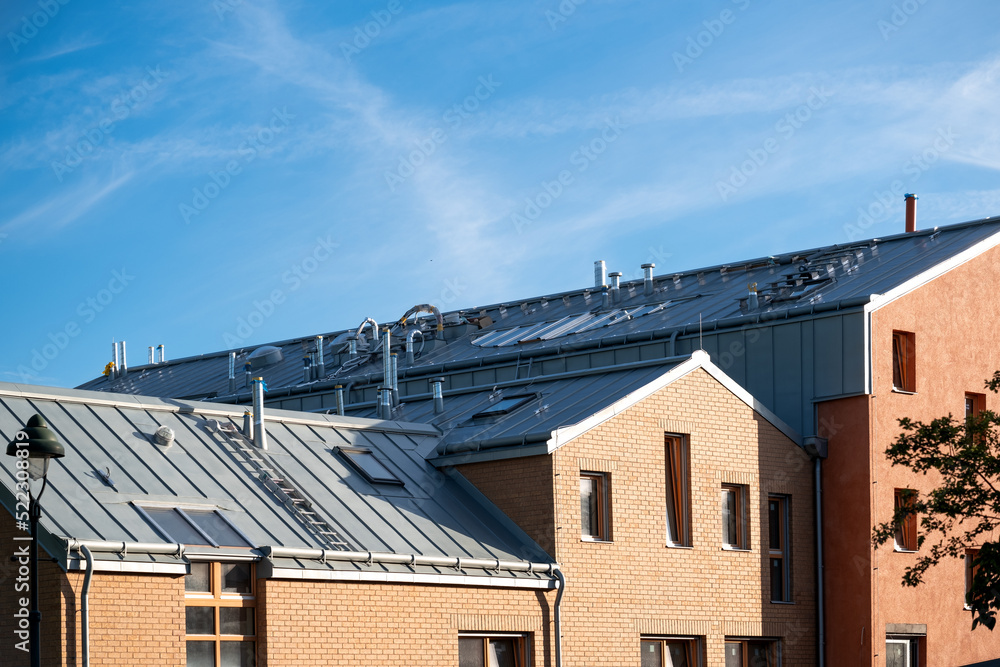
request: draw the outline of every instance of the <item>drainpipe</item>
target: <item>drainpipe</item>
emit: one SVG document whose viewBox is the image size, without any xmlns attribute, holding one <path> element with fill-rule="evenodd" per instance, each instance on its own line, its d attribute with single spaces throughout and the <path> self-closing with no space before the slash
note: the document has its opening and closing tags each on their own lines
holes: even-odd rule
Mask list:
<svg viewBox="0 0 1000 667">
<path fill-rule="evenodd" d="M 81 594 L 82 653 L 82 667 L 90 667 L 89 623 L 89 593 L 94 566 L 94 558 L 88 546 L 84 544 L 79 547 L 81 552 L 85 558 L 87 564 Z"/>
<path fill-rule="evenodd" d="M 555 667 L 561 667 L 562 663 L 561 640 L 561 604 L 562 598 L 566 584 L 566 580 L 564 575 L 560 569 L 556 569 L 554 573 L 559 582 L 559 586 L 554 607 L 554 631 L 555 635 L 554 639 L 555 647 Z"/>
<path fill-rule="evenodd" d="M 263 417 L 264 381 L 262 377 L 253 378 L 253 420 L 254 426 L 253 433 L 254 443 L 256 447 L 262 450 L 268 450 L 266 432 Z"/>
<path fill-rule="evenodd" d="M 818 593 L 817 597 L 818 611 L 818 627 L 819 667 L 825 667 L 825 623 L 823 570 L 824 572 L 823 549 L 822 508 L 821 465 L 821 459 L 817 457 L 814 463 L 815 489 L 817 568 Z"/>
</svg>

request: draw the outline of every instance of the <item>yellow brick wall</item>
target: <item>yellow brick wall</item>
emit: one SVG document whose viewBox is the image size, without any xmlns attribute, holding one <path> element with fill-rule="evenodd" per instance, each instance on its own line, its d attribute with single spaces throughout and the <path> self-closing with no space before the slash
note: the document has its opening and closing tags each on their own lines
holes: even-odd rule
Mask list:
<svg viewBox="0 0 1000 667">
<path fill-rule="evenodd" d="M 564 665 L 638 665 L 640 635 L 693 635 L 705 637 L 706 666 L 723 665 L 723 643 L 726 636 L 781 637 L 785 667 L 816 664 L 816 619 L 812 463 L 792 442 L 702 370 L 697 370 L 556 450 L 550 457 L 531 457 L 551 459 L 556 544 L 555 555 L 568 579 L 563 608 Z M 692 549 L 666 547 L 664 433 L 686 433 L 690 442 Z M 793 604 L 770 604 L 766 537 L 768 492 L 790 495 Z M 582 470 L 609 473 L 613 543 L 593 543 L 580 540 L 579 474 Z M 749 551 L 722 551 L 720 487 L 725 482 L 748 485 Z M 511 518 L 523 515 L 522 486 L 513 484 L 492 486 L 487 493 Z M 510 462 L 480 463 L 472 475 L 467 465 L 460 469 L 475 483 L 490 478 L 490 465 L 505 473 Z M 537 473 L 546 468 L 538 461 L 533 461 Z M 535 480 L 530 492 L 540 494 Z"/>
</svg>

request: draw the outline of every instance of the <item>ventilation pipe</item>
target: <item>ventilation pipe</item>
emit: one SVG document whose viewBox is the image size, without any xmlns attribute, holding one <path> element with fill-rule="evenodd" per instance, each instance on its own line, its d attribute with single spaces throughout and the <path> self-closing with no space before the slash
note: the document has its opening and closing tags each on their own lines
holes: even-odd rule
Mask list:
<svg viewBox="0 0 1000 667">
<path fill-rule="evenodd" d="M 906 207 L 905 212 L 905 233 L 911 233 L 916 231 L 916 205 L 917 195 L 908 193 L 904 195 Z"/>
<path fill-rule="evenodd" d="M 407 349 L 407 363 L 410 367 L 415 364 L 415 358 L 417 353 L 414 349 L 414 337 L 419 335 L 421 340 L 420 347 L 420 351 L 422 351 L 424 346 L 424 337 L 422 332 L 418 329 L 411 329 L 407 334 L 406 351 Z"/>
<path fill-rule="evenodd" d="M 155 362 L 154 355 L 154 347 L 149 345 L 148 350 L 148 364 L 152 366 Z"/>
<path fill-rule="evenodd" d="M 159 363 L 163 363 L 166 361 L 165 356 L 165 348 L 163 344 L 159 344 L 157 350 L 158 348 Z"/>
<path fill-rule="evenodd" d="M 236 383 L 235 368 L 236 352 L 229 352 L 228 367 L 229 393 L 234 395 L 236 392 Z"/>
<path fill-rule="evenodd" d="M 441 339 L 443 336 L 444 322 L 442 314 L 438 308 L 430 304 L 419 304 L 409 309 L 400 319 L 398 323 L 404 327 L 410 315 L 414 315 L 421 312 L 430 312 L 435 316 L 436 322 L 436 338 Z"/>
<path fill-rule="evenodd" d="M 310 353 L 306 353 L 303 357 L 303 383 L 309 383 L 312 379 L 312 370 L 311 366 L 312 358 Z"/>
<path fill-rule="evenodd" d="M 336 385 L 335 389 L 336 407 L 336 414 L 340 416 L 344 416 L 345 412 L 344 397 L 344 387 L 341 385 Z"/>
<path fill-rule="evenodd" d="M 605 260 L 599 260 L 594 262 L 594 269 L 595 287 L 599 288 L 606 287 L 607 283 L 606 268 Z"/>
<path fill-rule="evenodd" d="M 748 307 L 749 311 L 754 311 L 758 309 L 759 305 L 759 300 L 757 290 L 757 283 L 756 282 L 748 284 Z"/>
<path fill-rule="evenodd" d="M 395 352 L 390 355 L 391 360 L 390 365 L 390 381 L 391 403 L 393 407 L 398 407 L 399 403 L 398 378 L 398 356 Z"/>
<path fill-rule="evenodd" d="M 249 388 L 251 384 L 252 374 L 252 363 L 247 359 L 244 364 L 244 387 Z"/>
<path fill-rule="evenodd" d="M 371 318 L 366 318 L 357 329 L 353 338 L 354 343 L 351 346 L 351 352 L 352 358 L 357 356 L 357 343 L 360 339 L 363 331 L 367 325 L 371 325 L 371 335 L 373 344 L 378 338 L 379 326 L 375 320 Z"/>
<path fill-rule="evenodd" d="M 434 406 L 434 414 L 438 415 L 444 412 L 444 403 L 442 386 L 445 379 L 441 377 L 435 377 L 430 380 L 432 391 Z"/>
<path fill-rule="evenodd" d="M 620 279 L 623 273 L 619 272 L 613 272 L 609 274 L 612 282 L 611 289 L 611 301 L 616 304 L 620 302 Z"/>
<path fill-rule="evenodd" d="M 126 357 L 126 344 L 124 340 L 119 343 L 120 347 L 120 363 L 121 361 L 119 376 L 123 378 L 127 376 L 128 371 Z"/>
<path fill-rule="evenodd" d="M 263 404 L 265 387 L 265 383 L 263 377 L 253 378 L 253 438 L 255 446 L 262 450 L 268 450 L 266 432 L 263 419 Z"/>
<path fill-rule="evenodd" d="M 351 338 L 349 341 L 349 357 L 354 360 L 358 355 L 357 342 L 357 338 Z"/>
<path fill-rule="evenodd" d="M 602 290 L 602 296 L 601 294 L 602 300 L 602 309 L 610 309 L 610 297 L 608 288 L 605 286 Z"/>
<path fill-rule="evenodd" d="M 378 387 L 378 417 L 384 420 L 390 420 L 392 411 L 391 404 L 391 390 L 387 387 Z"/>
<path fill-rule="evenodd" d="M 113 341 L 112 346 L 112 367 L 109 374 L 109 379 L 114 380 L 118 378 L 120 366 L 118 342 Z"/>
<path fill-rule="evenodd" d="M 246 409 L 243 418 L 243 434 L 248 440 L 254 440 L 253 429 L 252 412 L 248 409 Z"/>
<path fill-rule="evenodd" d="M 655 267 L 655 263 L 647 263 L 640 265 L 644 273 L 644 296 L 652 296 L 654 292 L 653 271 Z"/>
<path fill-rule="evenodd" d="M 326 375 L 323 344 L 324 337 L 321 335 L 316 336 L 317 360 L 317 379 L 323 379 Z"/>
</svg>

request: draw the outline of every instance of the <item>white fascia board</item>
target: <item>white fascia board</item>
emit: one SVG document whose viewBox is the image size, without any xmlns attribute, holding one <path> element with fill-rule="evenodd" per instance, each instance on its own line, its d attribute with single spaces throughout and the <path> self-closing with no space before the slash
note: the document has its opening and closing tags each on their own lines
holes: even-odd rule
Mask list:
<svg viewBox="0 0 1000 667">
<path fill-rule="evenodd" d="M 872 294 L 870 300 L 864 307 L 865 347 L 865 385 L 867 394 L 873 393 L 873 346 L 871 326 L 872 314 L 877 310 L 918 289 L 933 280 L 975 258 L 1000 244 L 1000 231 L 932 267 L 882 294 Z"/>
<path fill-rule="evenodd" d="M 93 572 L 105 572 L 135 574 L 157 574 L 186 575 L 189 567 L 183 563 L 165 563 L 118 561 L 111 561 L 95 559 Z M 72 559 L 68 562 L 67 571 L 86 571 L 86 561 L 81 559 Z"/>
<path fill-rule="evenodd" d="M 704 370 L 727 389 L 787 436 L 797 445 L 801 446 L 802 436 L 778 417 L 729 376 L 711 362 L 709 354 L 701 349 L 692 352 L 691 357 L 655 380 L 631 393 L 595 414 L 576 424 L 555 430 L 547 442 L 549 453 L 573 439 L 603 423 L 679 379 L 700 368 Z"/>
<path fill-rule="evenodd" d="M 520 588 L 550 590 L 556 588 L 556 581 L 552 579 L 525 579 L 494 577 L 478 577 L 461 575 L 424 574 L 412 573 L 364 572 L 328 570 L 315 570 L 288 568 L 274 568 L 269 579 L 325 581 L 337 581 L 363 583 L 433 584 L 451 586 L 504 588 Z"/>
</svg>

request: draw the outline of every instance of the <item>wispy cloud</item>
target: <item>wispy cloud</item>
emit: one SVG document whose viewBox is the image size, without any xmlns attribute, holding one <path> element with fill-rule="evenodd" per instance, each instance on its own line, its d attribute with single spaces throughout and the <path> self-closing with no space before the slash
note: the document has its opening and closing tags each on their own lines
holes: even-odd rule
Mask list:
<svg viewBox="0 0 1000 667">
<path fill-rule="evenodd" d="M 77 220 L 132 179 L 134 172 L 129 172 L 103 184 L 95 180 L 71 189 L 58 197 L 53 197 L 19 214 L 0 226 L 5 233 L 14 233 L 30 224 L 40 237 L 56 232 Z"/>
</svg>

